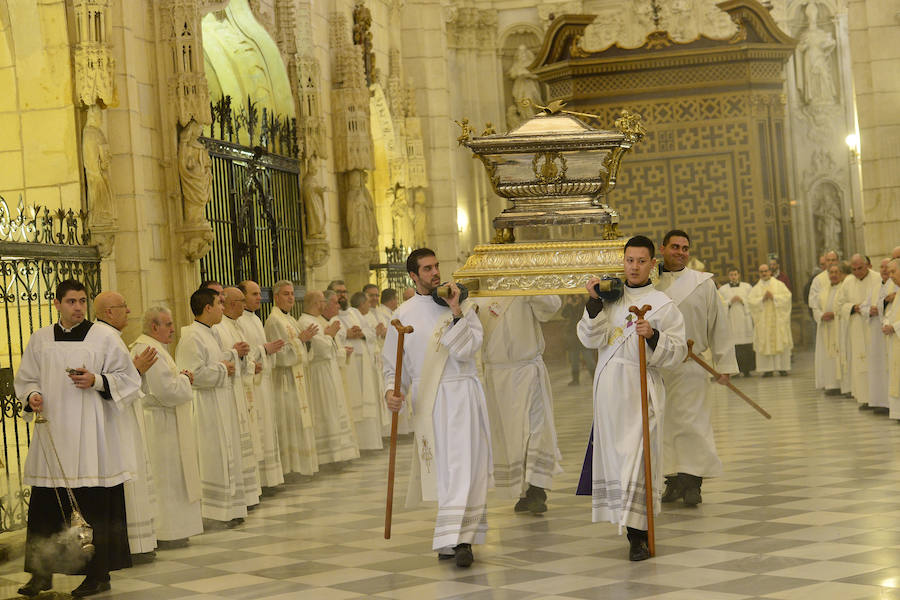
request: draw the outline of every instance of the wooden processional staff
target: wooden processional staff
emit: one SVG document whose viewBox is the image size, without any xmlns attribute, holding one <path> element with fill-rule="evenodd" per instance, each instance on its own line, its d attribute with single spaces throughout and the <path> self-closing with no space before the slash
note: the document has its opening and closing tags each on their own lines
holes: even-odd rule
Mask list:
<svg viewBox="0 0 900 600">
<path fill-rule="evenodd" d="M 641 402 L 643 434 L 643 457 L 646 498 L 648 545 L 649 552 L 651 557 L 655 556 L 654 505 L 650 448 L 649 412 L 648 401 L 647 366 L 645 344 L 645 340 L 641 335 L 636 335 L 639 347 Z M 644 305 L 640 308 L 631 305 L 628 310 L 636 315 L 638 319 L 643 319 L 644 315 L 651 310 L 651 305 Z"/>
<path fill-rule="evenodd" d="M 398 431 L 398 412 L 394 411 L 392 415 L 389 459 L 388 482 L 386 505 L 384 539 L 390 539 L 391 535 L 392 511 L 396 455 Z M 401 390 L 403 350 L 405 334 L 412 333 L 414 328 L 410 326 L 403 326 L 399 320 L 395 319 L 390 322 L 397 329 L 398 335 L 395 376 L 393 394 L 398 396 Z"/>
</svg>

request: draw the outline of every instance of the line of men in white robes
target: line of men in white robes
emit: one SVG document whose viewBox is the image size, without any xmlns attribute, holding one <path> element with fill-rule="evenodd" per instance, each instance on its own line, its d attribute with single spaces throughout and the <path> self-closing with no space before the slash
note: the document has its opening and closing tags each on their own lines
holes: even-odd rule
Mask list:
<svg viewBox="0 0 900 600">
<path fill-rule="evenodd" d="M 874 270 L 868 258 L 859 254 L 852 255 L 848 263 L 839 263 L 837 252 L 829 251 L 819 259 L 823 270 L 811 281 L 808 303 L 817 326 L 815 358 L 815 386 L 830 396 L 854 397 L 861 409 L 873 409 L 878 414 L 888 414 L 891 419 L 900 419 L 900 303 L 895 298 L 900 285 L 900 246 L 893 249 L 891 256 L 878 261 L 879 271 Z"/>
<path fill-rule="evenodd" d="M 136 427 L 135 447 L 145 456 L 133 485 L 138 492 L 125 495 L 131 554 L 151 557 L 156 547 L 179 547 L 205 529 L 236 526 L 260 501 L 260 496 L 274 492 L 287 478 L 313 475 L 326 463 L 342 464 L 360 456 L 360 450 L 381 449 L 383 435 L 389 435 L 390 416 L 381 398 L 380 347 L 398 300 L 396 291 L 370 285 L 347 301 L 344 282 L 332 282 L 329 290 L 306 292 L 300 318 L 294 318 L 295 290 L 291 281 L 279 281 L 272 289 L 274 307 L 264 324 L 255 312 L 263 302 L 260 287 L 251 280 L 230 288 L 208 280 L 190 297 L 194 321 L 183 328 L 174 356 L 167 350 L 176 330 L 169 309 L 155 306 L 144 312 L 143 332 L 130 347 L 134 357 L 152 347 L 158 359 L 142 376 L 142 397 L 135 403 Z M 400 432 L 409 431 L 404 422 Z"/>
</svg>

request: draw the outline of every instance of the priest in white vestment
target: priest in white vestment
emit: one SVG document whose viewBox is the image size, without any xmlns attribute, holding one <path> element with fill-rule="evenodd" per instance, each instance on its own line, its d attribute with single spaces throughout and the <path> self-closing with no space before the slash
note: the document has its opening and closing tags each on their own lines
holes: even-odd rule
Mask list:
<svg viewBox="0 0 900 600">
<path fill-rule="evenodd" d="M 275 417 L 273 375 L 277 354 L 285 345 L 284 339 L 278 337 L 268 342 L 262 321 L 255 313 L 260 308 L 262 297 L 259 285 L 252 280 L 244 280 L 238 287 L 244 295 L 244 312 L 236 321 L 238 328 L 250 346 L 249 359 L 256 365 L 254 376 L 244 378 L 245 395 L 253 399 L 253 414 L 259 443 L 259 455 L 258 469 L 260 485 L 263 489 L 276 487 L 284 482 L 284 471 L 281 460 Z"/>
<path fill-rule="evenodd" d="M 345 372 L 345 389 L 350 407 L 360 450 L 378 450 L 382 448 L 382 433 L 380 379 L 375 370 L 374 360 L 371 354 L 364 330 L 369 328 L 359 311 L 341 297 L 341 310 L 338 314 L 342 329 L 346 334 L 346 343 L 354 349 L 346 361 Z M 365 296 L 361 294 L 362 300 L 357 306 L 365 302 Z"/>
<path fill-rule="evenodd" d="M 412 326 L 415 330 L 404 338 L 401 395 L 393 394 L 399 332 L 393 327 L 388 331 L 383 352 L 384 371 L 383 376 L 384 396 L 391 411 L 399 410 L 405 398 L 410 398 L 414 420 L 414 447 L 407 504 L 410 508 L 422 501 L 437 501 L 438 508 L 432 546 L 440 558 L 454 558 L 457 566 L 467 568 L 475 560 L 471 545 L 484 543 L 487 526 L 487 492 L 492 482 L 492 468 L 490 428 L 483 388 L 477 374 L 476 356 L 482 344 L 482 327 L 471 302 L 460 303 L 459 290 L 455 284 L 449 284 L 450 297 L 438 305 L 430 293 L 441 284 L 439 264 L 433 251 L 420 247 L 407 258 L 407 270 L 416 285 L 416 295 L 398 308 L 394 316 L 405 326 Z"/>
<path fill-rule="evenodd" d="M 134 565 L 153 561 L 157 544 L 154 524 L 157 514 L 156 485 L 154 481 L 150 460 L 141 394 L 137 393 L 124 416 L 128 424 L 130 443 L 132 443 L 137 468 L 134 477 L 124 485 L 129 544 Z M 94 300 L 94 310 L 97 318 L 96 327 L 109 328 L 118 336 L 120 345 L 127 351 L 127 347 L 121 339 L 121 332 L 127 325 L 130 311 L 123 296 L 113 291 L 106 291 L 98 295 Z M 154 356 L 154 364 L 157 359 L 156 349 L 152 349 L 149 353 Z M 137 368 L 140 375 L 147 369 Z M 136 355 L 133 360 L 140 360 Z"/>
<path fill-rule="evenodd" d="M 755 356 L 753 350 L 753 322 L 749 311 L 748 298 L 751 287 L 749 283 L 741 281 L 741 273 L 737 268 L 733 268 L 728 271 L 729 281 L 720 287 L 718 291 L 720 296 L 727 307 L 735 351 L 735 355 L 740 373 L 745 377 L 749 377 L 751 372 L 755 370 Z"/>
<path fill-rule="evenodd" d="M 196 440 L 191 411 L 193 373 L 178 369 L 167 348 L 173 337 L 175 329 L 170 311 L 162 307 L 152 307 L 145 312 L 142 333 L 131 346 L 131 355 L 136 358 L 149 347 L 156 351 L 159 360 L 142 375 L 143 406 L 150 461 L 156 487 L 157 507 L 155 531 L 161 549 L 187 546 L 189 537 L 203 533 L 201 509 L 201 492 Z"/>
<path fill-rule="evenodd" d="M 815 358 L 816 362 L 817 383 L 821 383 L 825 390 L 826 395 L 839 395 L 841 391 L 842 367 L 840 349 L 841 334 L 837 308 L 835 302 L 841 284 L 845 276 L 839 265 L 835 264 L 828 267 L 826 272 L 829 278 L 829 286 L 827 290 L 821 290 L 816 294 L 820 304 L 813 309 L 813 317 L 817 325 L 816 350 Z"/>
<path fill-rule="evenodd" d="M 548 371 L 542 357 L 545 347 L 541 324 L 551 319 L 560 309 L 561 301 L 558 295 L 536 295 L 525 297 L 519 296 L 479 298 L 476 302 L 479 308 L 478 314 L 484 333 L 482 350 L 485 390 L 490 423 L 496 489 L 505 497 L 517 499 L 514 511 L 540 514 L 546 511 L 546 490 L 552 489 L 554 476 L 562 472 L 560 452 L 558 448 L 553 409 L 553 398 Z"/>
<path fill-rule="evenodd" d="M 370 361 L 376 392 L 376 399 L 375 406 L 381 428 L 382 437 L 390 437 L 392 417 L 381 396 L 381 380 L 383 369 L 383 363 L 381 354 L 388 325 L 386 326 L 379 322 L 375 314 L 375 310 L 372 306 L 372 293 L 373 287 L 375 292 L 374 303 L 377 307 L 378 289 L 370 284 L 364 290 L 353 295 L 350 300 L 351 308 L 357 310 L 361 318 L 362 328 Z M 398 420 L 398 435 L 399 433 L 399 418 Z"/>
<path fill-rule="evenodd" d="M 666 488 L 661 502 L 672 502 L 682 499 L 685 505 L 693 506 L 702 502 L 701 488 L 703 479 L 720 475 L 723 468 L 717 452 L 707 397 L 709 382 L 708 374 L 696 362 L 688 361 L 683 364 L 666 367 L 663 371 L 667 401 L 663 431 L 663 472 L 666 476 Z M 694 352 L 698 355 L 708 351 L 712 354 L 712 365 L 722 376 L 719 383 L 724 384 L 738 371 L 730 323 L 726 306 L 722 303 L 711 273 L 701 272 L 686 266 L 690 258 L 690 238 L 687 232 L 673 229 L 665 235 L 660 251 L 663 257 L 656 289 L 672 299 L 683 317 L 686 337 L 694 341 Z"/>
<path fill-rule="evenodd" d="M 869 404 L 876 414 L 889 414 L 888 367 L 887 357 L 888 351 L 885 337 L 883 333 L 883 322 L 889 298 L 893 299 L 896 291 L 896 287 L 890 277 L 889 258 L 884 258 L 880 264 L 880 271 L 881 283 L 877 296 L 873 301 L 870 310 L 869 328 L 870 328 L 868 356 L 868 382 Z"/>
<path fill-rule="evenodd" d="M 900 300 L 895 296 L 887 305 L 882 322 L 882 333 L 885 337 L 885 344 L 887 348 L 889 410 L 889 418 L 894 419 L 900 419 Z M 900 289 L 900 258 L 895 258 L 890 261 L 888 269 L 892 281 L 897 289 Z"/>
<path fill-rule="evenodd" d="M 25 405 L 23 419 L 31 424 L 37 411 L 47 420 L 42 424 L 34 423 L 28 452 L 23 471 L 23 484 L 32 486 L 28 508 L 24 569 L 33 577 L 18 590 L 21 595 L 34 596 L 52 588 L 52 573 L 87 575 L 72 595 L 91 595 L 110 589 L 110 571 L 130 567 L 131 561 L 126 526 L 124 483 L 134 477 L 136 466 L 130 428 L 125 416 L 139 391 L 140 377 L 118 333 L 109 327 L 97 325 L 87 320 L 87 294 L 83 284 L 72 279 L 63 281 L 57 286 L 54 304 L 60 321 L 31 333 L 15 377 L 15 394 Z M 71 505 L 64 500 L 61 509 L 56 495 L 65 498 L 67 486 L 71 488 L 82 515 L 93 528 L 94 553 L 90 558 L 76 548 L 76 557 L 63 555 L 55 542 L 62 531 L 70 526 Z"/>
<path fill-rule="evenodd" d="M 861 409 L 869 407 L 869 381 L 868 383 L 870 337 L 873 331 L 871 320 L 880 321 L 876 304 L 881 289 L 881 279 L 878 273 L 870 269 L 864 256 L 856 254 L 851 257 L 850 265 L 853 275 L 844 280 L 837 294 L 836 304 L 846 332 L 846 359 L 849 366 L 850 384 L 850 391 Z"/>
<path fill-rule="evenodd" d="M 379 337 L 379 345 L 377 355 L 377 362 L 380 374 L 383 370 L 382 352 L 387 331 L 392 327 L 391 323 L 394 313 L 400 304 L 398 293 L 395 289 L 387 288 L 381 292 L 380 302 L 370 313 L 374 315 L 378 323 L 384 327 L 384 334 Z M 406 402 L 398 413 L 398 435 L 408 435 L 413 431 L 409 411 L 410 402 Z M 390 424 L 388 424 L 385 436 L 390 434 Z M 392 419 L 390 414 L 387 419 Z"/>
<path fill-rule="evenodd" d="M 815 316 L 822 312 L 823 301 L 822 296 L 828 296 L 833 285 L 829 271 L 833 265 L 839 268 L 837 252 L 832 251 L 824 253 L 824 270 L 813 278 L 810 288 L 807 303 L 817 324 L 817 330 L 815 350 L 815 385 L 817 389 L 834 389 L 835 377 L 839 374 L 830 370 L 832 361 L 827 347 L 828 341 L 822 334 L 824 332 L 820 329 L 821 319 Z M 832 328 L 841 326 L 833 319 Z M 832 336 L 839 335 L 839 332 L 832 332 Z"/>
<path fill-rule="evenodd" d="M 258 433 L 256 411 L 253 397 L 247 394 L 248 390 L 245 381 L 252 378 L 256 372 L 256 365 L 250 359 L 250 347 L 237 325 L 237 319 L 244 313 L 244 296 L 237 287 L 228 287 L 223 290 L 224 313 L 222 320 L 212 328 L 219 339 L 222 351 L 233 353 L 235 372 L 231 379 L 234 401 L 236 406 L 241 434 L 240 439 L 245 496 L 248 509 L 258 504 L 261 493 L 258 465 L 261 455 L 261 444 Z M 249 390 L 252 395 L 252 385 Z"/>
<path fill-rule="evenodd" d="M 318 472 L 319 465 L 316 447 L 315 420 L 308 395 L 307 384 L 307 344 L 319 330 L 318 325 L 312 324 L 301 330 L 297 320 L 291 314 L 295 301 L 294 282 L 282 280 L 273 285 L 273 301 L 275 305 L 265 323 L 265 332 L 268 340 L 287 340 L 285 346 L 276 354 L 273 374 L 274 392 L 274 417 L 277 430 L 280 461 L 285 475 L 296 474 L 311 476 Z"/>
<path fill-rule="evenodd" d="M 325 305 L 324 294 L 320 291 L 308 291 L 303 300 L 303 313 L 298 320 L 300 331 L 306 330 L 312 325 L 317 325 L 318 331 L 307 343 L 308 362 L 307 369 L 307 390 L 314 422 L 319 464 L 337 463 L 359 458 L 359 449 L 356 441 L 345 395 L 343 381 L 338 361 L 346 361 L 346 349 L 335 339 L 341 326 L 339 321 L 330 322 L 322 316 Z M 337 307 L 336 297 L 331 299 Z"/>
<path fill-rule="evenodd" d="M 194 391 L 193 406 L 194 424 L 198 450 L 201 485 L 201 511 L 203 518 L 226 523 L 230 526 L 240 525 L 247 513 L 241 444 L 241 431 L 237 407 L 234 397 L 235 351 L 224 352 L 212 327 L 222 321 L 224 309 L 222 299 L 214 290 L 203 288 L 193 293 L 189 302 L 195 319 L 191 325 L 182 328 L 180 340 L 176 349 L 176 364 L 179 369 L 192 372 L 194 376 L 192 386 Z"/>
<path fill-rule="evenodd" d="M 759 279 L 752 289 L 748 299 L 754 322 L 754 349 L 756 353 L 757 369 L 766 378 L 777 372 L 784 376 L 788 375 L 791 368 L 791 352 L 793 345 L 790 317 L 791 309 L 791 293 L 784 283 L 772 276 L 768 263 L 759 267 Z"/>
<path fill-rule="evenodd" d="M 621 298 L 605 303 L 593 288 L 601 279 L 591 279 L 586 285 L 590 298 L 577 328 L 578 336 L 585 347 L 598 349 L 599 353 L 593 384 L 593 417 L 591 467 L 592 522 L 608 521 L 628 531 L 630 561 L 640 561 L 650 557 L 647 541 L 646 483 L 644 474 L 639 343 L 646 345 L 647 382 L 653 505 L 654 515 L 660 511 L 661 459 L 667 397 L 661 369 L 677 367 L 686 357 L 685 323 L 682 314 L 672 299 L 655 289 L 648 276 L 655 265 L 653 242 L 644 236 L 634 236 L 626 244 L 624 254 L 625 289 Z M 648 305 L 652 308 L 641 320 L 629 311 L 629 307 Z"/>
</svg>

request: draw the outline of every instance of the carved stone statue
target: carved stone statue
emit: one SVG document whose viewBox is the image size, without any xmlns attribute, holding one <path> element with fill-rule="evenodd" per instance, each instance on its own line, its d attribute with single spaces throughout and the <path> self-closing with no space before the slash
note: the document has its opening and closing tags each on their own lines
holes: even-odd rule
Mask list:
<svg viewBox="0 0 900 600">
<path fill-rule="evenodd" d="M 830 249 L 842 250 L 842 233 L 843 225 L 842 220 L 841 203 L 838 192 L 832 183 L 821 183 L 813 190 L 813 218 L 815 233 L 816 250 L 820 253 Z"/>
<path fill-rule="evenodd" d="M 307 163 L 307 170 L 301 188 L 302 197 L 306 218 L 307 238 L 312 239 L 326 239 L 326 218 L 324 193 L 326 188 L 318 184 L 317 170 L 318 157 L 314 154 Z"/>
<path fill-rule="evenodd" d="M 206 223 L 205 207 L 210 198 L 211 180 L 211 162 L 207 150 L 198 139 L 202 132 L 202 127 L 196 120 L 191 120 L 181 131 L 179 138 L 179 163 L 178 167 L 182 190 L 184 217 L 185 223 L 191 224 Z"/>
<path fill-rule="evenodd" d="M 415 242 L 417 246 L 423 246 L 427 244 L 427 228 L 426 205 L 426 195 L 424 189 L 416 189 L 414 195 L 414 208 L 413 212 L 414 222 L 414 232 Z"/>
<path fill-rule="evenodd" d="M 378 234 L 374 210 L 373 200 L 366 186 L 366 170 L 354 170 L 347 173 L 346 206 L 346 220 L 348 233 L 349 247 L 358 248 L 376 247 Z"/>
<path fill-rule="evenodd" d="M 516 52 L 516 57 L 507 74 L 513 80 L 512 91 L 513 105 L 507 112 L 507 124 L 510 129 L 514 128 L 529 118 L 536 112 L 535 108 L 522 106 L 522 101 L 527 98 L 533 103 L 543 104 L 541 90 L 536 75 L 527 68 L 535 61 L 535 54 L 524 45 L 520 45 Z"/>
<path fill-rule="evenodd" d="M 91 214 L 91 225 L 112 224 L 115 219 L 113 200 L 109 177 L 109 171 L 111 155 L 107 139 L 101 128 L 101 109 L 96 105 L 91 105 L 87 110 L 87 116 L 82 135 L 82 157 L 86 180 L 87 206 Z"/>
<path fill-rule="evenodd" d="M 801 35 L 798 50 L 802 57 L 803 79 L 803 98 L 808 103 L 833 103 L 837 92 L 833 74 L 833 56 L 836 45 L 834 36 L 830 33 L 819 28 L 817 23 L 818 9 L 814 1 L 806 5 L 805 12 L 808 22 L 808 29 Z"/>
</svg>

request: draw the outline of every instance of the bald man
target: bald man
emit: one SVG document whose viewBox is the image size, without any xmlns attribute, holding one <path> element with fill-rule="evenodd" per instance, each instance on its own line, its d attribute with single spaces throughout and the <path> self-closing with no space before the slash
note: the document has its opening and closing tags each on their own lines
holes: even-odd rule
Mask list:
<svg viewBox="0 0 900 600">
<path fill-rule="evenodd" d="M 831 280 L 829 276 L 829 269 L 838 264 L 838 256 L 836 252 L 830 251 L 823 254 L 824 270 L 813 278 L 809 289 L 808 300 L 808 305 L 811 310 L 817 326 L 815 349 L 815 385 L 817 389 L 830 389 L 834 384 L 834 374 L 831 370 L 834 362 L 833 358 L 829 355 L 825 333 L 828 327 L 828 323 L 833 319 L 833 314 L 823 323 L 821 315 L 832 311 L 824 311 L 822 307 L 826 304 L 832 305 L 834 299 L 829 292 L 831 285 Z"/>
<path fill-rule="evenodd" d="M 852 276 L 846 278 L 837 293 L 835 304 L 838 308 L 846 343 L 844 350 L 849 367 L 850 381 L 850 392 L 856 399 L 860 409 L 869 408 L 869 386 L 868 382 L 869 364 L 869 349 L 873 327 L 872 322 L 880 322 L 878 306 L 878 299 L 881 288 L 881 276 L 869 268 L 866 258 L 859 254 L 854 254 L 850 261 Z"/>
<path fill-rule="evenodd" d="M 339 320 L 329 321 L 323 314 L 326 309 L 325 294 L 320 291 L 308 291 L 303 300 L 303 313 L 298 320 L 300 331 L 307 330 L 312 324 L 318 327 L 316 334 L 307 342 L 308 356 L 308 394 L 313 415 L 316 437 L 316 446 L 319 464 L 338 463 L 358 458 L 359 451 L 346 399 L 343 381 L 338 361 L 346 361 L 346 353 L 338 335 L 341 325 Z M 331 297 L 336 313 L 337 301 L 336 295 L 332 292 Z"/>
<path fill-rule="evenodd" d="M 248 397 L 244 382 L 256 374 L 256 365 L 249 355 L 250 347 L 237 325 L 237 319 L 244 313 L 244 294 L 236 287 L 226 287 L 222 293 L 224 312 L 222 320 L 212 328 L 218 338 L 223 351 L 233 353 L 235 360 L 235 373 L 231 379 L 233 399 L 237 410 L 240 433 L 240 444 L 242 460 L 242 474 L 244 482 L 245 503 L 248 508 L 258 505 L 261 492 L 258 465 L 262 452 L 256 422 L 258 421 L 252 395 Z"/>
<path fill-rule="evenodd" d="M 123 417 L 125 428 L 130 434 L 124 439 L 132 444 L 137 468 L 134 478 L 124 484 L 128 537 L 133 563 L 138 564 L 153 560 L 157 543 L 154 522 L 157 514 L 156 489 L 153 478 L 143 410 L 142 393 L 138 393 Z M 121 332 L 127 325 L 130 310 L 123 296 L 115 291 L 105 291 L 94 299 L 94 308 L 99 326 L 106 326 L 114 331 L 124 349 L 128 349 L 121 340 Z M 146 358 L 142 361 L 140 354 L 134 357 L 133 362 L 141 376 L 155 363 L 158 357 L 156 349 L 148 348 L 144 352 Z"/>
</svg>

